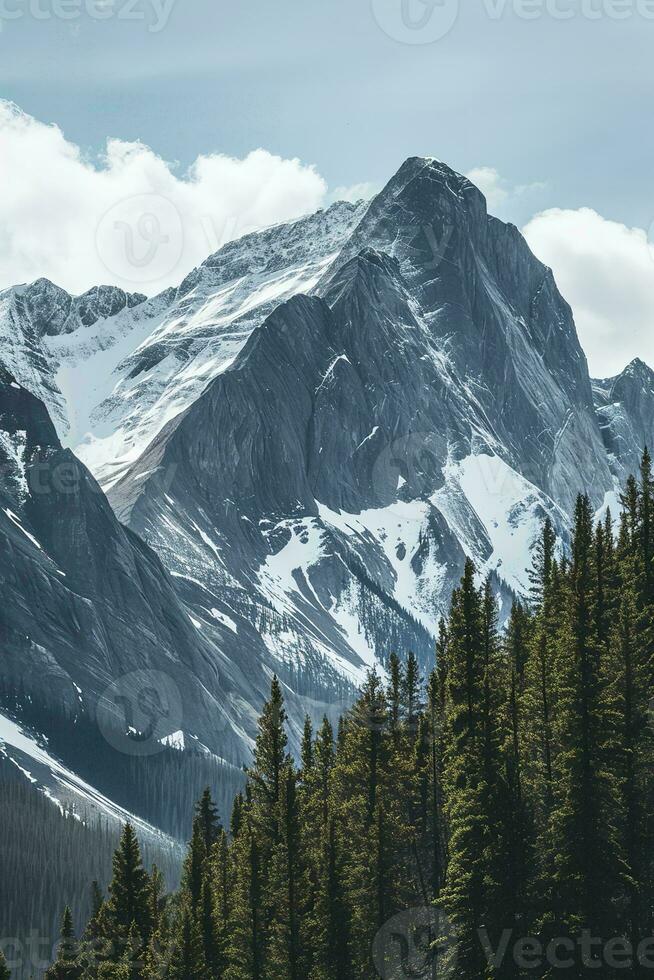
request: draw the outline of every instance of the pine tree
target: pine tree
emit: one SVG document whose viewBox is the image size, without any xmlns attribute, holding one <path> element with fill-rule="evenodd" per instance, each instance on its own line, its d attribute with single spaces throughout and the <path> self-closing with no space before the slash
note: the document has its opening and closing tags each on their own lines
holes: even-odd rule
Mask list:
<svg viewBox="0 0 654 980">
<path fill-rule="evenodd" d="M 168 969 L 166 974 L 167 980 L 206 980 L 207 974 L 206 965 L 204 959 L 201 934 L 199 926 L 190 908 L 186 905 L 181 913 L 178 929 L 173 942 Z"/>
<path fill-rule="evenodd" d="M 389 676 L 389 681 L 387 694 L 389 705 L 389 721 L 391 729 L 395 734 L 399 729 L 401 709 L 401 695 L 404 678 L 402 665 L 398 656 L 395 652 L 391 652 L 389 659 L 389 664 L 388 668 Z"/>
<path fill-rule="evenodd" d="M 234 877 L 228 946 L 228 966 L 225 972 L 225 980 L 262 980 L 264 973 L 265 936 L 262 905 L 263 899 L 263 883 L 260 850 L 249 817 L 243 824 L 233 849 Z"/>
<path fill-rule="evenodd" d="M 506 761 L 507 816 L 507 835 L 510 843 L 506 870 L 507 888 L 516 919 L 526 925 L 525 919 L 529 911 L 527 895 L 529 880 L 529 869 L 533 862 L 531 845 L 533 833 L 530 807 L 525 792 L 523 765 L 528 746 L 524 744 L 524 734 L 532 720 L 527 713 L 525 692 L 526 688 L 526 673 L 532 624 L 527 609 L 517 601 L 512 608 L 506 635 L 505 649 L 507 657 L 506 674 L 506 712 L 504 738 L 504 753 Z"/>
<path fill-rule="evenodd" d="M 182 879 L 182 891 L 186 894 L 191 910 L 196 913 L 200 905 L 205 874 L 205 865 L 207 854 L 205 847 L 205 837 L 204 828 L 199 817 L 195 817 L 193 824 L 193 832 L 184 864 Z"/>
<path fill-rule="evenodd" d="M 300 944 L 300 930 L 303 907 L 303 870 L 300 858 L 300 836 L 297 797 L 297 775 L 290 762 L 284 769 L 281 778 L 278 825 L 279 832 L 270 859 L 265 890 L 267 910 L 266 976 L 273 980 L 296 980 L 305 975 L 303 964 L 305 957 Z"/>
<path fill-rule="evenodd" d="M 233 872 L 229 841 L 227 834 L 223 830 L 213 848 L 210 857 L 210 873 L 213 886 L 214 907 L 216 926 L 216 940 L 218 947 L 218 953 L 216 963 L 216 973 L 219 977 L 227 967 L 227 951 L 232 905 Z"/>
<path fill-rule="evenodd" d="M 556 928 L 577 936 L 586 927 L 606 935 L 611 923 L 611 898 L 618 886 L 619 866 L 619 842 L 611 813 L 618 809 L 617 787 L 605 769 L 600 748 L 604 719 L 602 709 L 599 644 L 595 617 L 596 603 L 592 516 L 588 497 L 579 496 L 577 503 L 567 599 L 558 639 L 558 698 L 554 733 L 561 748 L 554 761 L 555 802 L 552 817 L 552 841 L 555 855 L 553 877 Z"/>
<path fill-rule="evenodd" d="M 143 943 L 147 943 L 150 937 L 151 925 L 150 886 L 149 877 L 143 866 L 139 845 L 132 825 L 128 822 L 124 828 L 113 861 L 113 876 L 109 888 L 109 897 L 102 907 L 103 933 L 104 938 L 115 944 L 127 941 L 132 924 L 136 926 Z"/>
<path fill-rule="evenodd" d="M 318 842 L 319 849 L 315 859 L 316 878 L 312 904 L 308 914 L 305 929 L 305 947 L 310 955 L 309 980 L 351 980 L 352 972 L 350 952 L 349 919 L 346 908 L 344 896 L 342 859 L 338 849 L 334 820 L 330 819 Z"/>
<path fill-rule="evenodd" d="M 264 839 L 272 845 L 277 841 L 279 835 L 278 820 L 282 777 L 289 760 L 287 749 L 287 735 L 285 730 L 286 716 L 281 688 L 278 679 L 274 677 L 271 686 L 270 698 L 264 705 L 258 728 L 253 757 L 253 766 L 247 770 L 252 797 L 252 816 Z"/>
<path fill-rule="evenodd" d="M 210 789 L 206 788 L 196 806 L 195 818 L 199 825 L 203 840 L 204 846 L 205 854 L 209 854 L 222 829 L 217 808 L 212 798 Z"/>
<path fill-rule="evenodd" d="M 243 794 L 239 792 L 234 799 L 230 821 L 230 830 L 231 834 L 234 839 L 238 836 L 242 825 L 244 801 Z"/>
<path fill-rule="evenodd" d="M 313 767 L 313 729 L 310 717 L 306 714 L 304 724 L 301 748 L 301 765 L 302 777 L 305 781 Z"/>
<path fill-rule="evenodd" d="M 208 876 L 205 876 L 203 883 L 200 907 L 195 917 L 199 920 L 202 941 L 203 957 L 209 977 L 218 977 L 223 966 L 223 953 L 220 921 L 216 915 L 214 904 L 214 895 L 211 883 Z"/>
<path fill-rule="evenodd" d="M 56 959 L 46 972 L 46 980 L 79 980 L 82 974 L 82 966 L 79 947 L 74 934 L 73 922 L 70 908 L 66 907 L 63 914 L 60 935 L 60 940 Z"/>
<path fill-rule="evenodd" d="M 97 941 L 101 934 L 102 913 L 105 901 L 104 896 L 98 882 L 93 880 L 91 887 L 91 914 L 82 938 L 88 942 L 92 942 Z"/>
<path fill-rule="evenodd" d="M 401 698 L 402 712 L 407 732 L 416 734 L 418 715 L 421 709 L 421 696 L 422 680 L 416 656 L 410 652 L 407 658 L 406 666 L 401 684 Z"/>
<path fill-rule="evenodd" d="M 544 521 L 541 534 L 533 554 L 531 571 L 529 571 L 530 593 L 532 602 L 537 609 L 541 605 L 545 592 L 550 584 L 553 565 L 555 560 L 556 536 L 551 519 L 548 515 Z"/>
<path fill-rule="evenodd" d="M 448 631 L 447 726 L 447 746 L 445 760 L 446 811 L 449 827 L 449 859 L 446 882 L 441 894 L 441 902 L 451 922 L 455 935 L 453 950 L 456 954 L 457 970 L 469 980 L 477 980 L 485 975 L 485 959 L 477 935 L 484 922 L 485 902 L 485 866 L 484 857 L 486 817 L 484 810 L 484 745 L 485 729 L 484 706 L 485 653 L 482 600 L 474 580 L 475 572 L 473 562 L 467 560 L 460 586 L 453 595 Z"/>
<path fill-rule="evenodd" d="M 4 953 L 0 948 L 0 980 L 10 980 L 11 976 L 11 973 L 7 965 L 6 959 Z"/>
<path fill-rule="evenodd" d="M 158 930 L 161 924 L 161 917 L 163 900 L 164 884 L 164 878 L 162 873 L 156 865 L 153 865 L 150 877 L 150 908 L 151 932 Z"/>
</svg>

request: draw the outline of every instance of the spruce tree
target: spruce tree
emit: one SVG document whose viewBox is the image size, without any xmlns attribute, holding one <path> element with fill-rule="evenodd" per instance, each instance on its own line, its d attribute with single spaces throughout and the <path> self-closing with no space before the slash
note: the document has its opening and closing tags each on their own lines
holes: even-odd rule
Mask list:
<svg viewBox="0 0 654 980">
<path fill-rule="evenodd" d="M 267 911 L 266 976 L 273 980 L 298 980 L 305 975 L 304 965 L 305 955 L 300 943 L 301 918 L 304 910 L 304 871 L 301 859 L 299 818 L 297 798 L 297 775 L 292 764 L 288 763 L 284 768 L 281 779 L 278 822 L 278 836 L 269 860 L 265 892 Z"/>
<path fill-rule="evenodd" d="M 207 980 L 207 971 L 203 951 L 201 931 L 197 921 L 191 910 L 188 906 L 183 906 L 178 927 L 173 943 L 166 975 L 167 980 Z"/>
<path fill-rule="evenodd" d="M 123 943 L 127 940 L 131 927 L 135 925 L 143 942 L 148 943 L 151 927 L 150 883 L 148 875 L 143 866 L 138 840 L 131 824 L 127 823 L 123 830 L 118 847 L 113 857 L 113 875 L 109 888 L 109 897 L 102 907 L 103 931 L 104 938 L 112 943 Z"/>
<path fill-rule="evenodd" d="M 620 848 L 614 823 L 618 804 L 617 789 L 614 778 L 607 772 L 600 748 L 605 720 L 603 716 L 599 641 L 597 632 L 592 513 L 588 497 L 579 496 L 576 507 L 572 554 L 565 605 L 558 640 L 557 662 L 558 694 L 555 735 L 560 747 L 554 761 L 555 798 L 552 819 L 554 910 L 554 924 L 557 929 L 575 936 L 587 927 L 606 936 L 612 924 L 611 899 L 619 885 Z"/>
<path fill-rule="evenodd" d="M 252 799 L 252 817 L 266 844 L 272 846 L 278 839 L 279 806 L 282 777 L 289 760 L 285 724 L 287 719 L 279 680 L 274 676 L 271 686 L 270 698 L 264 705 L 259 722 L 253 757 L 253 765 L 247 770 Z"/>
<path fill-rule="evenodd" d="M 449 827 L 449 858 L 446 882 L 441 894 L 441 902 L 452 924 L 455 938 L 452 951 L 456 955 L 457 969 L 469 980 L 484 977 L 485 960 L 477 931 L 483 926 L 486 902 L 484 853 L 486 821 L 484 783 L 484 750 L 485 728 L 484 698 L 485 658 L 483 609 L 481 595 L 475 584 L 475 570 L 472 562 L 467 559 L 460 587 L 454 592 L 448 628 L 447 725 L 445 764 L 446 811 Z"/>
<path fill-rule="evenodd" d="M 60 940 L 56 959 L 46 972 L 46 980 L 79 980 L 83 972 L 80 956 L 80 949 L 75 937 L 72 916 L 70 908 L 66 907 L 63 914 L 60 935 Z"/>
<path fill-rule="evenodd" d="M 306 780 L 313 766 L 313 729 L 310 717 L 307 714 L 305 717 L 301 748 L 301 764 L 302 778 Z"/>
<path fill-rule="evenodd" d="M 206 788 L 196 806 L 195 819 L 199 825 L 203 840 L 205 853 L 209 854 L 222 829 L 217 808 L 212 798 L 210 789 Z"/>
<path fill-rule="evenodd" d="M 265 933 L 264 929 L 263 904 L 264 881 L 262 875 L 260 850 L 249 817 L 243 823 L 233 848 L 234 876 L 228 945 L 228 965 L 225 971 L 225 980 L 262 980 L 264 973 Z"/>
<path fill-rule="evenodd" d="M 205 873 L 205 865 L 207 854 L 205 847 L 205 833 L 200 818 L 196 816 L 193 823 L 193 832 L 184 864 L 182 879 L 182 890 L 187 895 L 191 910 L 195 913 L 199 907 L 202 897 L 202 892 Z"/>
</svg>

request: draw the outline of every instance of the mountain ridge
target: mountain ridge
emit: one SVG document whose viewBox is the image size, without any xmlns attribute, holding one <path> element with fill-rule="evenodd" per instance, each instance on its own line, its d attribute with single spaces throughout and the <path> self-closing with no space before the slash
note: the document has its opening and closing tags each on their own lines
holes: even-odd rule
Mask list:
<svg viewBox="0 0 654 980">
<path fill-rule="evenodd" d="M 432 661 L 435 634 L 467 555 L 492 577 L 505 615 L 514 594 L 526 594 L 529 554 L 543 519 L 549 515 L 563 544 L 568 538 L 568 515 L 578 490 L 588 490 L 596 511 L 615 501 L 615 483 L 635 459 L 637 441 L 652 433 L 654 374 L 639 363 L 607 382 L 591 382 L 570 307 L 559 293 L 551 271 L 534 257 L 517 229 L 489 215 L 480 190 L 439 161 L 411 157 L 370 203 L 344 204 L 228 243 L 174 288 L 151 299 L 91 289 L 76 309 L 80 324 L 70 332 L 70 308 L 56 288 L 39 282 L 35 297 L 54 296 L 50 321 L 45 301 L 17 304 L 21 288 L 0 292 L 0 363 L 8 371 L 0 376 L 0 430 L 4 509 L 0 509 L 0 576 L 12 586 L 13 611 L 5 623 L 8 673 L 25 674 L 23 634 L 38 633 L 29 663 L 46 665 L 71 699 L 77 683 L 91 703 L 104 693 L 96 677 L 84 669 L 79 635 L 101 636 L 107 681 L 130 670 L 171 671 L 188 707 L 180 730 L 235 766 L 248 759 L 257 715 L 274 672 L 284 685 L 295 748 L 305 713 L 337 715 L 372 666 L 382 667 L 391 650 L 414 649 L 424 667 Z M 36 495 L 23 466 L 27 442 L 46 426 L 54 453 L 73 470 L 76 495 Z M 54 599 L 42 583 L 46 560 L 29 536 L 62 563 Z M 91 618 L 115 615 L 125 653 L 122 657 Z M 65 590 L 69 571 L 81 596 L 95 582 L 91 613 Z M 138 647 L 138 630 L 145 622 L 153 649 L 149 664 Z M 17 393 L 35 400 L 23 419 L 9 402 Z M 21 575 L 11 578 L 15 542 L 22 544 Z M 159 612 L 155 617 L 139 606 L 144 594 Z M 181 667 L 170 653 L 180 643 Z M 50 639 L 42 623 L 56 624 Z"/>
</svg>

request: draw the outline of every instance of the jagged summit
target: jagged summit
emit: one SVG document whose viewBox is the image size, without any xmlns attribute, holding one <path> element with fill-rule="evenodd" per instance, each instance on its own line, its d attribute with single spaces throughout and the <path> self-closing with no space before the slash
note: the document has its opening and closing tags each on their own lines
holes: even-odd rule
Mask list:
<svg viewBox="0 0 654 980">
<path fill-rule="evenodd" d="M 627 365 L 618 377 L 631 377 L 643 379 L 649 382 L 654 378 L 654 370 L 644 361 L 640 358 L 636 357 Z"/>
<path fill-rule="evenodd" d="M 75 451 L 107 491 L 115 515 L 129 527 L 129 543 L 144 540 L 161 564 L 151 585 L 157 602 L 173 593 L 180 606 L 181 654 L 185 667 L 234 722 L 234 703 L 246 719 L 237 739 L 245 759 L 269 675 L 276 672 L 285 685 L 293 731 L 297 736 L 305 712 L 331 710 L 389 649 L 413 649 L 427 665 L 432 659 L 434 630 L 468 554 L 496 582 L 508 608 L 511 594 L 525 592 L 530 548 L 547 514 L 565 541 L 569 508 L 583 489 L 600 509 L 654 417 L 647 384 L 637 383 L 638 365 L 622 373 L 612 392 L 591 381 L 570 310 L 549 269 L 535 258 L 516 228 L 489 216 L 483 195 L 468 180 L 436 159 L 408 159 L 370 203 L 338 202 L 323 211 L 228 242 L 174 288 L 150 300 L 101 286 L 75 299 L 46 281 L 0 294 L 0 363 L 48 409 L 64 446 Z M 102 523 L 59 516 L 61 541 L 70 533 L 96 564 L 109 509 L 103 496 Z M 22 442 L 8 432 L 6 450 L 13 453 L 19 486 Z M 129 581 L 121 578 L 117 616 L 129 616 Z M 64 606 L 55 603 L 50 617 L 66 634 Z"/>
</svg>

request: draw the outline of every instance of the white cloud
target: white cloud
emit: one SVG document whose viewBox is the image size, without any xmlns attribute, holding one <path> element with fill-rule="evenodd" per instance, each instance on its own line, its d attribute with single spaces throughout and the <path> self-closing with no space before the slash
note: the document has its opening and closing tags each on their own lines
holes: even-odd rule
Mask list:
<svg viewBox="0 0 654 980">
<path fill-rule="evenodd" d="M 200 156 L 186 174 L 180 174 L 144 144 L 110 140 L 100 161 L 91 161 L 55 127 L 44 124 L 24 114 L 8 103 L 0 101 L 0 287 L 45 276 L 75 293 L 107 281 L 150 294 L 180 281 L 186 273 L 227 241 L 252 230 L 315 210 L 324 204 L 327 186 L 313 167 L 257 149 L 241 160 L 223 155 Z"/>
<path fill-rule="evenodd" d="M 356 203 L 361 200 L 369 200 L 377 194 L 382 189 L 381 185 L 371 182 L 362 182 L 349 186 L 338 186 L 330 194 L 330 201 L 347 201 L 352 203 Z"/>
<path fill-rule="evenodd" d="M 491 212 L 505 202 L 508 196 L 508 190 L 503 179 L 495 168 L 489 167 L 479 167 L 473 169 L 466 174 L 467 178 L 481 190 L 487 201 L 488 208 Z"/>
<path fill-rule="evenodd" d="M 472 169 L 466 174 L 467 178 L 480 189 L 486 199 L 489 212 L 507 220 L 515 220 L 515 211 L 522 209 L 527 206 L 531 195 L 546 189 L 546 183 L 540 181 L 517 185 L 512 184 L 500 174 L 495 167 L 481 166 Z M 533 206 L 529 213 L 533 213 Z"/>
<path fill-rule="evenodd" d="M 533 252 L 553 270 L 559 288 L 572 307 L 581 342 L 588 357 L 591 374 L 597 377 L 615 376 L 636 355 L 654 366 L 654 252 L 645 231 L 608 220 L 590 208 L 577 210 L 551 209 L 536 215 L 524 228 L 524 233 Z"/>
</svg>

